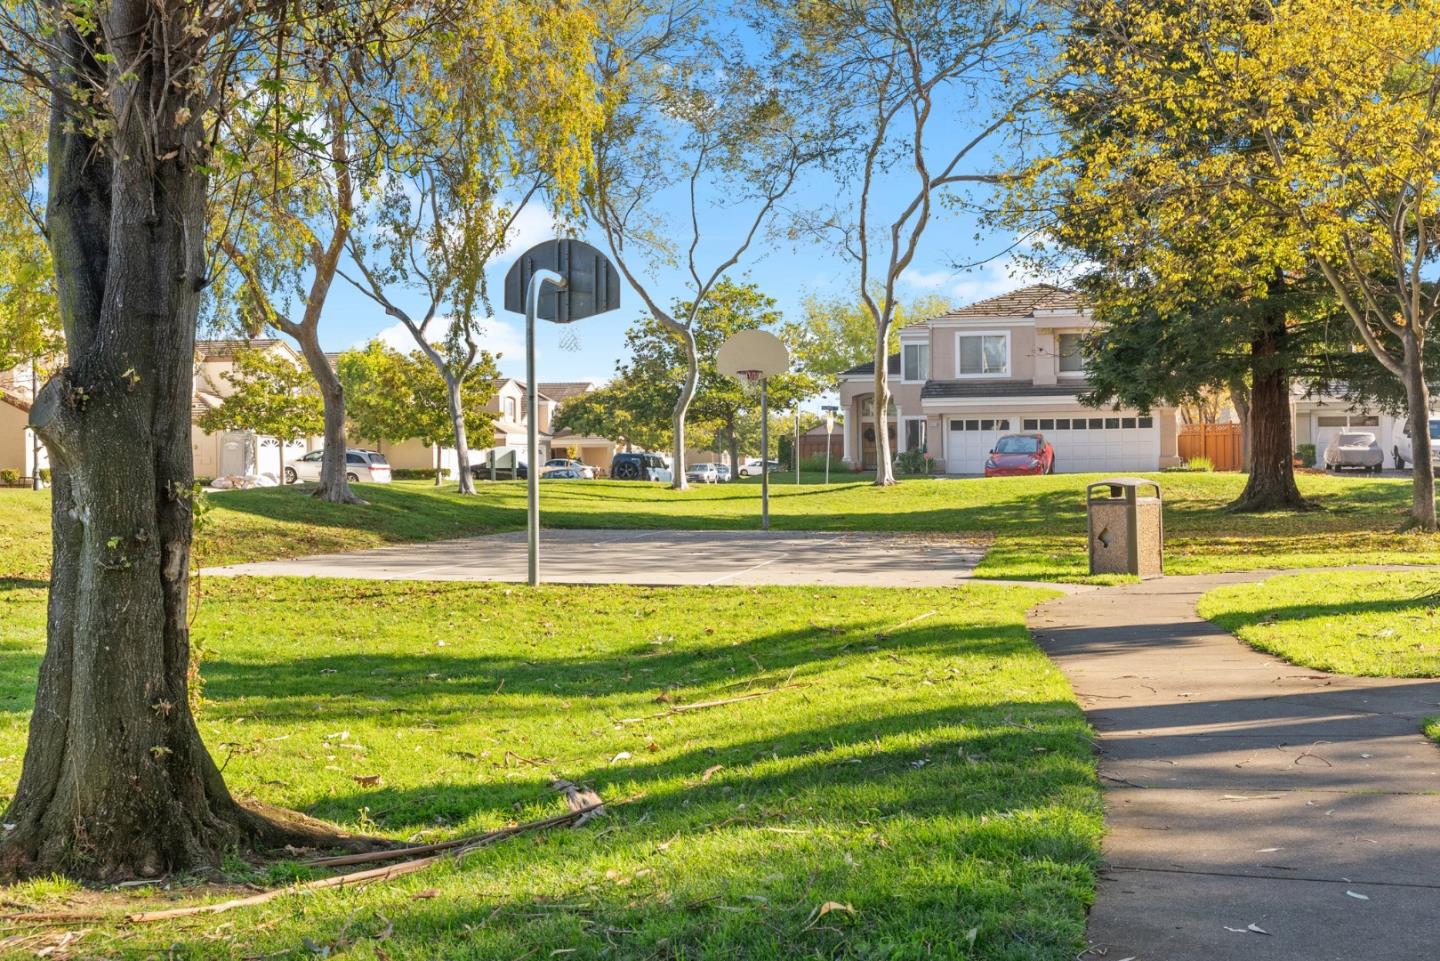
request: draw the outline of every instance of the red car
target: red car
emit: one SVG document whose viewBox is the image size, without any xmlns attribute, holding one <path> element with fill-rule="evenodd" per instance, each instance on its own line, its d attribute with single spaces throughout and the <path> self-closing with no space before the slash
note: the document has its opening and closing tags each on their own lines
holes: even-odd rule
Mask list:
<svg viewBox="0 0 1440 961">
<path fill-rule="evenodd" d="M 1055 459 L 1053 447 L 1041 434 L 1010 434 L 1000 437 L 985 463 L 983 472 L 986 477 L 1032 475 L 1054 473 Z"/>
</svg>

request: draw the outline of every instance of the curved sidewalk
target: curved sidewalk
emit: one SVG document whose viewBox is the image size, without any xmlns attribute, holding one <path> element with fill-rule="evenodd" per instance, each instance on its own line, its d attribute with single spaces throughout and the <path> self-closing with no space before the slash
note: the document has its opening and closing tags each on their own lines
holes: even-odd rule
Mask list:
<svg viewBox="0 0 1440 961">
<path fill-rule="evenodd" d="M 1106 810 L 1105 866 L 1090 917 L 1088 957 L 1116 961 L 1434 961 L 1440 957 L 1440 750 L 1418 731 L 1422 718 L 1440 713 L 1440 681 L 1356 678 L 1323 674 L 1254 651 L 1194 613 L 1200 595 L 1220 584 L 1259 580 L 1279 572 L 1171 578 L 1060 597 L 1031 612 L 1030 630 L 1070 680 L 1097 734 Z"/>
</svg>

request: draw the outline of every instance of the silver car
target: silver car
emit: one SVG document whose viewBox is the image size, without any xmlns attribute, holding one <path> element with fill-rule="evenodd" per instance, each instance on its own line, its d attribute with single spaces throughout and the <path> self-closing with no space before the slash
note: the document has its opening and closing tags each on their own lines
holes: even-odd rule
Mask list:
<svg viewBox="0 0 1440 961">
<path fill-rule="evenodd" d="M 346 472 L 348 481 L 352 483 L 364 482 L 387 483 L 391 482 L 391 469 L 385 457 L 377 452 L 349 448 L 346 455 Z M 285 470 L 285 483 L 292 484 L 301 481 L 319 482 L 324 449 L 307 454 L 288 465 Z"/>
<path fill-rule="evenodd" d="M 1374 434 L 1369 432 L 1342 431 L 1332 436 L 1324 451 L 1324 464 L 1327 470 L 1334 471 L 1345 469 L 1355 469 L 1377 473 L 1382 470 L 1383 460 L 1383 453 Z"/>
<path fill-rule="evenodd" d="M 715 464 L 709 463 L 692 464 L 686 471 L 686 478 L 689 482 L 713 484 L 719 482 L 719 474 Z"/>
</svg>

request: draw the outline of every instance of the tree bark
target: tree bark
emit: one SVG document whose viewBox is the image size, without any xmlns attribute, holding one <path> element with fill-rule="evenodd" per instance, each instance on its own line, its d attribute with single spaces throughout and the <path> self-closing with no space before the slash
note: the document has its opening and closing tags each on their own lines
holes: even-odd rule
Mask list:
<svg viewBox="0 0 1440 961">
<path fill-rule="evenodd" d="M 732 479 L 738 478 L 738 440 L 734 414 L 726 421 L 726 447 L 729 458 Z"/>
<path fill-rule="evenodd" d="M 1250 416 L 1251 460 L 1247 483 L 1239 498 L 1228 507 L 1237 512 L 1260 512 L 1278 510 L 1305 510 L 1314 506 L 1300 494 L 1294 475 L 1290 383 L 1284 353 L 1287 334 L 1285 308 L 1276 306 L 1261 312 L 1254 322 L 1251 346 L 1251 383 L 1249 403 Z"/>
<path fill-rule="evenodd" d="M 1240 422 L 1242 443 L 1242 470 L 1251 471 L 1253 442 L 1252 435 L 1252 413 L 1250 399 L 1250 387 L 1237 377 L 1229 386 L 1230 396 Z"/>
<path fill-rule="evenodd" d="M 1412 443 L 1412 509 L 1405 528 L 1433 532 L 1437 530 L 1433 445 L 1429 430 L 1430 402 L 1428 386 L 1424 377 L 1423 342 L 1416 337 L 1414 330 L 1409 329 L 1404 339 L 1404 352 L 1405 386 Z"/>
<path fill-rule="evenodd" d="M 696 341 L 693 330 L 687 325 L 681 325 L 672 321 L 668 325 L 673 333 L 680 339 L 686 355 L 687 367 L 686 375 L 672 412 L 673 448 L 672 489 L 683 490 L 688 488 L 685 472 L 686 435 L 685 430 L 686 418 L 698 386 L 699 370 Z"/>
<path fill-rule="evenodd" d="M 295 330 L 287 330 L 296 340 L 319 387 L 323 406 L 324 440 L 319 483 L 312 496 L 328 502 L 344 504 L 365 504 L 350 489 L 346 456 L 348 448 L 343 387 L 332 365 L 319 344 L 317 331 L 312 325 L 293 325 Z"/>
<path fill-rule="evenodd" d="M 876 454 L 877 460 L 875 486 L 892 486 L 895 482 L 888 432 L 888 409 L 890 405 L 890 395 L 888 385 L 888 323 L 879 324 L 875 349 L 874 394 L 874 417 L 876 440 Z"/>
<path fill-rule="evenodd" d="M 475 482 L 470 470 L 467 432 L 465 425 L 461 382 L 442 365 L 441 372 L 447 384 L 447 402 L 453 430 L 457 456 L 458 490 L 460 494 L 472 495 L 476 493 Z M 538 470 L 538 465 L 529 465 L 527 469 Z"/>
<path fill-rule="evenodd" d="M 204 276 L 207 190 L 201 105 L 187 121 L 174 115 L 183 93 L 161 114 L 153 109 L 170 85 L 159 56 L 144 47 L 156 36 L 186 37 L 186 11 L 130 0 L 112 0 L 101 15 L 114 59 L 129 72 L 117 80 L 92 58 L 70 24 L 57 28 L 52 66 L 57 79 L 50 124 L 49 227 L 67 343 L 67 366 L 44 386 L 32 407 L 31 421 L 53 456 L 52 571 L 46 641 L 21 777 L 0 834 L 0 876 L 11 878 L 56 872 L 105 881 L 217 864 L 223 851 L 315 837 L 243 808 L 232 798 L 199 735 L 190 710 L 188 609 L 193 474 L 190 429 L 194 336 Z M 126 109 L 116 111 L 105 140 L 95 140 L 67 91 L 109 88 Z"/>
</svg>

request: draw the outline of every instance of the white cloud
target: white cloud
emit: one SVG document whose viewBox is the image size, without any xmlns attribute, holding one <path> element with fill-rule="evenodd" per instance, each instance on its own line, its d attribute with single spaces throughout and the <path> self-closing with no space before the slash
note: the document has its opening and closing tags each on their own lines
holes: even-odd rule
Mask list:
<svg viewBox="0 0 1440 961">
<path fill-rule="evenodd" d="M 523 363 L 525 348 L 523 332 L 495 318 L 489 318 L 480 325 L 478 341 L 481 348 L 495 354 L 503 354 L 508 366 L 517 361 Z M 407 354 L 416 349 L 416 343 L 409 329 L 402 323 L 396 322 L 365 341 L 377 339 L 391 348 Z M 431 343 L 437 343 L 443 341 L 446 330 L 445 320 L 442 316 L 432 324 L 430 334 Z M 355 348 L 362 348 L 364 344 L 360 343 Z"/>
<path fill-rule="evenodd" d="M 561 225 L 545 205 L 532 200 L 518 213 L 509 233 L 505 254 L 516 255 L 543 241 L 556 238 L 561 232 Z"/>
<path fill-rule="evenodd" d="M 1042 269 L 1025 255 L 1034 247 L 1033 243 L 967 270 L 946 270 L 926 271 L 911 269 L 904 272 L 900 279 L 903 285 L 913 290 L 936 292 L 953 298 L 957 307 L 1006 293 L 1015 289 L 1039 283 L 1064 284 L 1069 276 Z"/>
</svg>

